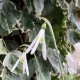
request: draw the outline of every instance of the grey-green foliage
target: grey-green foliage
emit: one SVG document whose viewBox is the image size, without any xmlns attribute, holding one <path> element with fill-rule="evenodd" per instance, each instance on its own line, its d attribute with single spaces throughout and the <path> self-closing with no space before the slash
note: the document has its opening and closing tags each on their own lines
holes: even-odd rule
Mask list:
<svg viewBox="0 0 80 80">
<path fill-rule="evenodd" d="M 6 68 L 4 68 L 2 74 L 2 80 L 29 80 L 27 76 L 26 78 L 26 75 L 20 74 L 22 75 L 17 75 L 12 73 Z"/>
<path fill-rule="evenodd" d="M 0 14 L 0 22 L 1 26 L 9 32 L 9 33 L 15 29 L 16 29 L 15 24 L 16 26 L 16 20 L 19 19 L 20 14 L 19 16 L 20 13 L 16 10 L 15 4 L 9 1 L 7 1 L 3 3 L 3 7 Z"/>
<path fill-rule="evenodd" d="M 39 58 L 37 58 L 39 65 L 37 63 L 35 59 L 36 58 L 34 58 L 28 61 L 30 62 L 28 62 L 30 74 L 29 77 L 26 75 L 28 74 L 22 74 L 22 63 L 19 63 L 17 68 L 15 69 L 14 73 L 13 73 L 8 70 L 11 70 L 13 65 L 14 65 L 17 60 L 22 53 L 19 51 L 13 51 L 9 53 L 8 53 L 3 62 L 3 66 L 7 68 L 4 68 L 3 72 L 2 70 L 2 74 L 3 78 L 1 79 L 6 80 L 4 79 L 9 80 L 7 79 L 14 80 L 23 80 L 24 77 L 24 80 L 26 80 L 28 78 L 28 80 L 29 80 L 34 73 L 36 73 L 36 76 L 37 80 L 42 80 L 42 74 L 44 78 L 44 80 L 50 80 L 51 79 L 49 71 L 49 67 L 48 66 L 44 66 L 46 65 L 44 61 L 41 57 Z"/>
<path fill-rule="evenodd" d="M 77 30 L 75 31 L 71 29 L 70 28 L 67 32 L 67 38 L 68 42 L 71 42 L 69 43 L 74 44 L 80 41 L 80 35 Z"/>
<path fill-rule="evenodd" d="M 47 48 L 47 60 L 45 61 L 43 60 L 41 52 L 41 47 L 39 46 L 36 51 L 35 54 L 36 54 L 38 63 L 37 63 L 35 58 L 34 55 L 30 55 L 29 53 L 26 55 L 28 59 L 28 63 L 30 75 L 28 77 L 27 74 L 22 74 L 22 63 L 19 63 L 17 67 L 14 72 L 11 72 L 11 70 L 13 66 L 24 50 L 26 48 L 27 50 L 27 47 L 33 40 L 37 35 L 44 21 L 39 19 L 39 16 L 45 17 L 46 18 L 51 22 L 52 26 L 55 36 L 58 48 L 60 51 L 60 55 L 62 62 L 65 61 L 65 57 L 64 56 L 66 56 L 67 49 L 65 45 L 69 43 L 73 45 L 74 44 L 80 41 L 80 20 L 79 21 L 80 15 L 80 4 L 79 6 L 80 2 L 79 0 L 40 0 L 22 0 L 24 4 L 20 3 L 19 5 L 16 1 L 18 0 L 12 1 L 14 0 L 0 0 L 0 38 L 4 40 L 4 44 L 1 40 L 0 43 L 0 59 L 1 63 L 3 62 L 4 69 L 2 69 L 2 80 L 30 80 L 31 78 L 35 78 L 35 80 L 51 80 L 51 76 L 52 78 L 52 80 L 56 80 L 62 76 L 58 75 L 60 72 L 58 58 L 56 52 L 54 48 L 54 44 L 52 41 L 52 39 L 48 26 L 45 32 Z M 66 80 L 70 79 L 71 80 L 71 76 L 67 76 Z M 2 54 L 4 54 L 5 57 L 2 61 Z M 24 41 L 25 38 L 28 38 L 25 43 Z M 24 45 L 26 42 L 26 46 Z M 27 36 L 27 37 L 24 36 L 28 35 Z M 64 68 L 63 71 L 64 73 Z M 62 58 L 64 57 L 64 59 Z M 8 54 L 5 54 L 6 53 Z M 56 75 L 57 74 L 57 77 Z"/>
</svg>

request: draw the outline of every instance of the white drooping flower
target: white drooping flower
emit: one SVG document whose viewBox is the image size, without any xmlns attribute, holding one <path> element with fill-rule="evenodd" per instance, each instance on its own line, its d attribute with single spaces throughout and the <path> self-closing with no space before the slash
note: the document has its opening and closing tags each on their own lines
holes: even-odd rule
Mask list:
<svg viewBox="0 0 80 80">
<path fill-rule="evenodd" d="M 46 26 L 45 22 L 42 26 L 42 29 L 41 29 L 36 37 L 33 41 L 28 48 L 25 53 L 29 53 L 27 52 L 31 51 L 31 54 L 34 54 L 40 42 L 42 45 L 42 51 L 43 59 L 46 60 L 47 58 L 46 48 L 45 35 L 45 28 L 44 30 L 43 26 Z"/>
<path fill-rule="evenodd" d="M 11 56 L 12 56 L 16 55 L 14 56 L 19 57 L 22 55 L 22 52 L 17 50 L 13 50 L 15 51 L 12 51 L 6 54 L 6 55 L 3 61 L 3 66 L 8 68 L 10 71 L 12 67 L 11 62 Z"/>
<path fill-rule="evenodd" d="M 19 62 L 23 63 L 23 74 L 26 74 L 27 72 L 27 76 L 29 76 L 29 72 L 28 65 L 26 57 L 26 54 L 24 52 L 16 62 L 14 66 L 12 67 L 11 72 L 13 72 L 17 66 L 18 66 Z"/>
<path fill-rule="evenodd" d="M 80 73 L 80 43 L 75 43 L 77 44 L 74 44 L 75 51 L 71 54 L 72 53 L 68 53 L 68 55 L 66 57 L 68 68 L 69 73 L 71 74 L 75 74 Z"/>
<path fill-rule="evenodd" d="M 22 53 L 21 51 L 15 50 L 10 52 L 6 55 L 6 56 L 3 61 L 3 66 L 6 67 L 12 72 L 16 73 L 16 71 L 14 71 L 18 65 L 20 61 L 22 64 L 23 74 L 27 74 L 29 77 L 29 71 L 27 62 L 26 53 Z M 14 65 L 11 64 L 12 60 L 11 62 L 11 56 L 14 56 L 18 57 L 19 58 Z M 14 57 L 12 58 L 16 59 Z"/>
</svg>

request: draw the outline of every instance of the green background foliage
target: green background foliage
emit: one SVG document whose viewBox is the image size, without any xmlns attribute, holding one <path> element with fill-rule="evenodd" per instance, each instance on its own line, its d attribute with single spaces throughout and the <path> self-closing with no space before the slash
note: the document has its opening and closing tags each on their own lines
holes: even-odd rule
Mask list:
<svg viewBox="0 0 80 80">
<path fill-rule="evenodd" d="M 36 62 L 34 55 L 27 54 L 29 68 L 30 76 L 27 76 L 27 74 L 22 74 L 22 64 L 19 64 L 19 65 L 16 70 L 16 72 L 12 73 L 10 70 L 13 65 L 16 61 L 20 55 L 15 52 L 18 50 L 22 52 L 23 52 L 24 48 L 28 48 L 26 46 L 30 44 L 37 35 L 44 21 L 39 19 L 39 17 L 40 16 L 44 17 L 48 19 L 52 25 L 53 30 L 55 35 L 57 45 L 60 52 L 61 63 L 66 62 L 65 57 L 68 51 L 72 52 L 74 49 L 73 44 L 74 44 L 80 41 L 80 30 L 76 26 L 74 21 L 70 20 L 68 20 L 68 15 L 69 5 L 72 0 L 43 0 L 41 3 L 41 0 L 5 0 L 1 0 L 0 3 L 0 72 L 1 76 L 0 80 L 42 80 L 42 76 L 41 73 L 42 73 L 45 79 L 43 80 L 61 80 L 60 77 L 60 72 L 58 58 L 56 53 L 54 49 L 54 44 L 48 27 L 47 25 L 46 34 L 47 53 L 47 55 L 48 59 L 45 61 L 43 60 L 41 52 L 41 47 L 40 45 L 35 53 L 36 54 L 39 65 Z M 74 80 L 78 80 L 80 79 L 79 76 L 76 77 L 68 75 L 68 73 L 66 77 L 66 73 L 65 69 L 63 69 L 65 80 L 73 80 L 74 77 Z M 79 11 L 80 5 L 79 6 L 80 2 L 79 0 L 76 1 L 74 0 L 75 5 L 75 9 L 78 8 L 78 9 L 73 11 L 72 14 L 75 12 L 78 16 L 80 19 L 80 15 L 78 15 L 80 10 Z M 10 51 L 9 61 L 11 61 L 7 64 L 6 62 L 7 67 L 3 67 L 3 65 L 2 63 L 5 57 L 5 56 L 9 54 Z M 42 7 L 43 5 L 43 8 L 41 12 L 41 14 L 42 15 L 38 15 L 37 11 L 38 13 Z M 39 67 L 40 65 L 41 70 L 40 72 Z M 70 17 L 74 17 L 76 15 L 74 15 Z M 35 5 L 34 1 L 37 3 Z"/>
</svg>

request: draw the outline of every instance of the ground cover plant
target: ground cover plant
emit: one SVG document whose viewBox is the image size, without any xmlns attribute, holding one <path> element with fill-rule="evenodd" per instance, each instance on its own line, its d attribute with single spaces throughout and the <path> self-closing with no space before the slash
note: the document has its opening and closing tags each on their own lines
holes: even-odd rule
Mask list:
<svg viewBox="0 0 80 80">
<path fill-rule="evenodd" d="M 80 0 L 0 0 L 0 80 L 80 80 Z"/>
</svg>

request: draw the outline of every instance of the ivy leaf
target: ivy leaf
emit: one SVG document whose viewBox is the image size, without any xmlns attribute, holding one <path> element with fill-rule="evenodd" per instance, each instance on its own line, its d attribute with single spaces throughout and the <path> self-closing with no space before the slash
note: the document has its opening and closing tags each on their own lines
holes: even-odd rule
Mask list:
<svg viewBox="0 0 80 80">
<path fill-rule="evenodd" d="M 75 0 L 76 6 L 80 8 L 80 0 Z"/>
<path fill-rule="evenodd" d="M 36 16 L 40 16 L 42 13 L 44 6 L 44 0 L 34 0 L 34 4 L 33 2 L 35 8 Z"/>
<path fill-rule="evenodd" d="M 33 31 L 29 31 L 28 34 L 29 38 L 29 42 L 32 42 L 37 35 L 40 29 L 39 27 L 35 27 Z"/>
<path fill-rule="evenodd" d="M 31 13 L 32 12 L 34 8 L 33 7 L 33 0 L 23 0 L 25 4 L 25 8 L 26 6 L 28 10 L 28 13 Z"/>
<path fill-rule="evenodd" d="M 2 36 L 6 36 L 8 33 L 8 31 L 2 27 L 1 26 L 0 24 L 0 35 Z"/>
<path fill-rule="evenodd" d="M 79 30 L 80 28 L 80 22 L 79 18 L 80 16 L 79 15 L 80 11 L 78 7 L 77 8 L 72 0 L 69 5 L 68 14 L 68 20 L 71 21 L 72 25 L 76 26 Z"/>
<path fill-rule="evenodd" d="M 12 68 L 15 63 L 20 56 L 21 54 L 22 56 L 22 52 L 15 50 L 11 52 L 6 55 L 3 62 L 3 66 L 6 67 L 11 71 Z M 15 69 L 14 72 L 16 74 L 21 74 L 22 72 L 22 64 L 19 64 L 18 69 Z"/>
<path fill-rule="evenodd" d="M 42 12 L 42 16 L 50 17 L 48 16 L 51 15 L 52 12 L 54 7 L 50 0 L 46 0 L 45 2 L 44 0 L 44 8 Z"/>
<path fill-rule="evenodd" d="M 2 39 L 0 39 L 0 55 L 3 54 L 7 54 L 6 48 L 4 46 Z"/>
<path fill-rule="evenodd" d="M 70 43 L 74 44 L 80 41 L 80 34 L 75 31 L 71 29 L 69 29 L 66 34 L 67 34 L 67 39 L 69 43 L 70 41 Z"/>
<path fill-rule="evenodd" d="M 42 74 L 44 79 L 45 80 L 51 80 L 51 79 L 50 75 L 49 70 L 45 64 L 47 62 L 43 62 L 45 61 L 40 57 L 41 58 L 37 58 L 39 65 L 37 63 L 35 59 L 36 58 L 34 58 L 30 60 L 29 61 L 29 65 L 30 73 L 31 75 L 35 73 L 36 73 L 36 76 L 37 80 L 44 80 L 42 78 Z M 32 66 L 30 65 L 33 64 Z M 39 67 L 40 67 L 40 68 L 39 69 Z"/>
<path fill-rule="evenodd" d="M 51 80 L 50 74 L 49 74 L 48 70 L 44 67 L 42 67 L 42 71 L 41 72 L 43 73 L 38 72 L 40 71 L 36 72 L 37 76 L 37 80 Z M 42 77 L 43 74 L 43 79 Z M 41 74 L 42 74 L 42 75 L 41 76 Z"/>
<path fill-rule="evenodd" d="M 32 29 L 36 26 L 35 25 L 34 23 L 38 21 L 37 20 L 33 14 L 29 14 L 27 9 L 24 9 L 21 16 L 21 28 L 23 28 L 23 30 Z"/>
<path fill-rule="evenodd" d="M 2 62 L 0 61 L 0 75 L 1 75 L 3 68 Z M 1 76 L 0 76 L 1 77 Z M 0 79 L 1 80 L 1 79 Z"/>
<path fill-rule="evenodd" d="M 52 13 L 53 16 L 54 14 L 53 18 L 52 25 L 54 25 L 54 27 L 58 27 L 61 26 L 64 18 L 64 16 L 63 12 L 62 12 L 60 7 L 57 7 L 55 5 Z M 59 14 L 58 15 L 58 13 L 59 13 Z"/>
<path fill-rule="evenodd" d="M 0 13 L 3 7 L 3 0 L 0 0 Z"/>
<path fill-rule="evenodd" d="M 57 55 L 55 49 L 48 48 L 48 55 L 47 56 L 49 60 L 52 65 L 53 68 L 59 72 L 59 64 Z"/>
<path fill-rule="evenodd" d="M 2 74 L 2 80 L 24 80 L 22 79 L 27 80 L 29 80 L 26 75 L 20 74 L 22 75 L 17 75 L 12 73 L 6 68 L 4 68 Z"/>
<path fill-rule="evenodd" d="M 8 2 L 9 1 L 5 2 L 2 10 L 0 16 L 1 14 L 1 18 L 0 23 L 2 27 L 6 30 L 8 30 L 9 33 L 15 29 L 16 29 L 15 24 L 16 26 L 16 20 L 19 19 L 20 14 L 16 9 L 15 5 L 11 2 L 10 1 Z"/>
<path fill-rule="evenodd" d="M 66 1 L 64 0 L 58 0 L 60 1 L 57 0 L 57 1 L 59 5 L 59 7 L 60 5 L 62 9 L 65 10 L 68 8 L 68 5 Z"/>
</svg>

